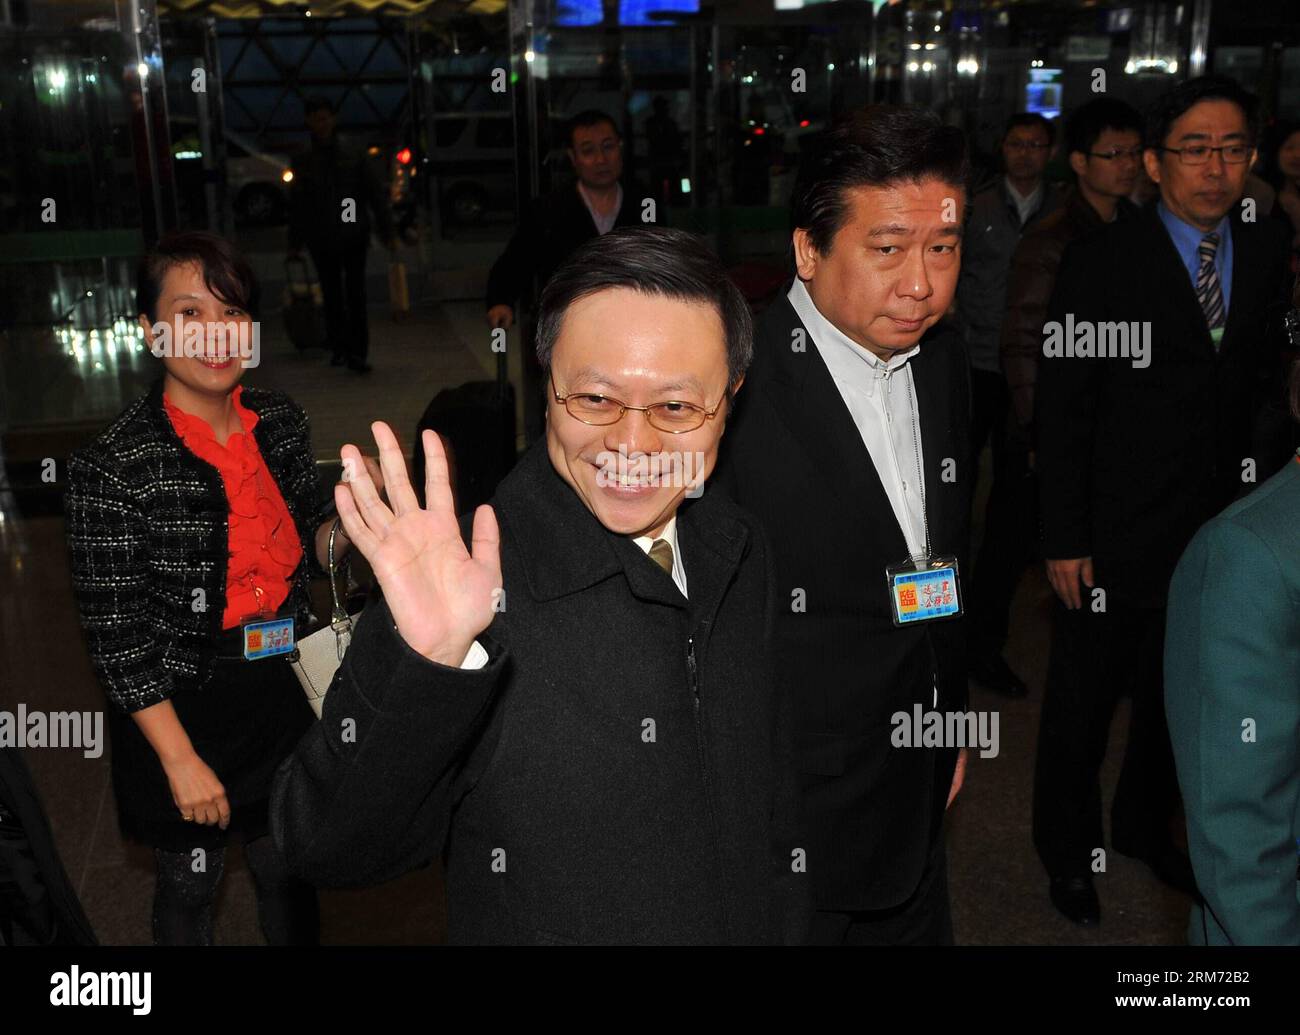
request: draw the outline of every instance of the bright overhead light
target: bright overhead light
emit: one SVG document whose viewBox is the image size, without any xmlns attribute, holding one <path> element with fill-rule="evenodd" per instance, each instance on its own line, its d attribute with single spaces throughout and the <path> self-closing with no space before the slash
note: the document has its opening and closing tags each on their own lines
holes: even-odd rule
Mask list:
<svg viewBox="0 0 1300 1035">
<path fill-rule="evenodd" d="M 140 62 L 137 66 L 137 72 L 140 79 L 143 80 L 147 78 L 149 73 L 148 65 L 144 62 Z"/>
</svg>

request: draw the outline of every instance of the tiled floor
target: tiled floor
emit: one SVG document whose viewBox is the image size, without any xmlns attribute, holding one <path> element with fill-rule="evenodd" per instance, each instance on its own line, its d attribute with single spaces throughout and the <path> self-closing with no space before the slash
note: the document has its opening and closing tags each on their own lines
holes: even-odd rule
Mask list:
<svg viewBox="0 0 1300 1035">
<path fill-rule="evenodd" d="M 1016 605 L 1009 659 L 1031 684 L 1032 695 L 1011 703 L 973 691 L 974 706 L 1000 709 L 1001 755 L 991 760 L 972 759 L 964 792 L 950 814 L 950 878 L 957 941 L 970 944 L 1164 944 L 1182 941 L 1188 900 L 1158 883 L 1142 866 L 1112 854 L 1098 885 L 1105 913 L 1101 928 L 1084 932 L 1059 917 L 1048 902 L 1046 882 L 1030 843 L 1029 812 L 1037 722 L 1046 662 L 1048 589 L 1036 570 L 1023 581 Z M 298 357 L 283 343 L 268 345 L 264 367 L 252 372 L 248 382 L 283 387 L 309 409 L 318 457 L 331 456 L 343 441 L 368 440 L 367 423 L 376 416 L 391 420 L 405 441 L 427 401 L 441 387 L 488 375 L 491 361 L 480 303 L 473 301 L 423 304 L 409 321 L 393 324 L 378 306 L 371 315 L 374 373 L 363 378 L 326 365 L 324 356 Z M 47 710 L 100 709 L 103 703 L 82 645 L 70 590 L 61 518 L 51 517 L 22 521 L 0 509 L 0 708 L 14 710 L 19 700 Z M 25 752 L 47 808 L 67 869 L 103 942 L 114 944 L 148 943 L 152 873 L 148 851 L 123 844 L 117 830 L 107 755 L 91 760 L 72 750 L 41 749 Z M 323 893 L 323 938 L 330 944 L 425 944 L 440 941 L 445 920 L 439 876 L 430 868 L 371 890 Z M 251 879 L 237 852 L 232 852 L 218 911 L 216 938 L 221 944 L 260 944 Z M 1104 774 L 1107 800 L 1118 775 L 1126 728 L 1123 711 L 1117 716 Z"/>
</svg>

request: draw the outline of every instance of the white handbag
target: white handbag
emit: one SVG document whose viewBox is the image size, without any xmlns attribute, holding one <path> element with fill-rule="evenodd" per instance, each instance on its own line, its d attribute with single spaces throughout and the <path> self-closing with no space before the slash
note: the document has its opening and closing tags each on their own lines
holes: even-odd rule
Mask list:
<svg viewBox="0 0 1300 1035">
<path fill-rule="evenodd" d="M 337 572 L 334 556 L 335 536 L 341 523 L 336 519 L 331 529 L 328 541 L 328 570 L 332 600 L 331 622 L 329 627 L 320 629 L 297 642 L 297 656 L 292 662 L 294 670 L 317 717 L 321 717 L 325 697 L 334 675 L 341 663 L 360 615 L 350 616 L 341 602 L 336 580 Z"/>
</svg>

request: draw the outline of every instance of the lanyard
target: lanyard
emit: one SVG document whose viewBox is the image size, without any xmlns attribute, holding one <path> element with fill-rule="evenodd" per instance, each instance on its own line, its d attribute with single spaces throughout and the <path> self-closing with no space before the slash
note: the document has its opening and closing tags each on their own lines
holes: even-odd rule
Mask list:
<svg viewBox="0 0 1300 1035">
<path fill-rule="evenodd" d="M 908 369 L 908 387 L 912 405 L 912 425 L 918 489 L 920 500 L 924 548 L 923 557 L 928 558 L 930 554 L 930 537 L 925 496 L 925 482 L 921 456 L 921 441 L 919 431 L 919 406 L 915 389 L 915 378 L 908 364 L 896 369 Z M 895 371 L 886 368 L 882 376 L 886 382 L 885 395 L 885 405 L 888 410 L 888 381 Z M 892 449 L 892 433 L 887 430 L 886 434 L 890 436 Z M 918 559 L 915 555 L 911 555 L 913 561 Z M 904 509 L 908 511 L 905 500 Z"/>
<path fill-rule="evenodd" d="M 924 557 L 928 558 L 930 554 L 930 539 L 925 494 L 925 481 L 921 457 L 921 444 L 919 432 L 919 404 L 916 396 L 914 376 L 909 369 L 909 388 L 912 404 L 914 451 L 916 462 L 924 540 Z"/>
</svg>

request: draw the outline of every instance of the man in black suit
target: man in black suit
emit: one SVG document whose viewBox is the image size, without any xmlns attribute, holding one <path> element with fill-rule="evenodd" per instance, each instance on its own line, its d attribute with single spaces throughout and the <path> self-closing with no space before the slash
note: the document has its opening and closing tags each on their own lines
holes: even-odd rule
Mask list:
<svg viewBox="0 0 1300 1035">
<path fill-rule="evenodd" d="M 623 172 L 622 140 L 612 117 L 595 109 L 578 113 L 569 121 L 567 154 L 576 178 L 534 202 L 520 220 L 516 231 L 490 271 L 486 292 L 487 321 L 491 327 L 509 329 L 516 321 L 516 307 L 520 299 L 532 300 L 534 287 L 540 291 L 560 265 L 578 246 L 617 227 L 658 222 L 655 218 L 643 219 L 641 191 L 624 189 L 621 180 Z M 541 413 L 535 402 L 543 392 L 539 366 L 528 350 L 524 354 L 525 427 L 530 441 L 541 429 Z M 532 342 L 536 328 L 529 322 L 525 328 L 527 341 Z"/>
<path fill-rule="evenodd" d="M 1243 221 L 1239 202 L 1254 153 L 1253 100 L 1230 80 L 1202 78 L 1180 84 L 1159 101 L 1149 114 L 1143 163 L 1161 196 L 1135 218 L 1107 225 L 1067 247 L 1049 307 L 1035 410 L 1047 572 L 1058 599 L 1039 738 L 1034 799 L 1034 839 L 1049 876 L 1051 900 L 1071 921 L 1097 924 L 1101 908 L 1091 875 L 1105 871 L 1099 770 L 1118 693 L 1132 693 L 1132 717 L 1125 759 L 1112 810 L 1111 845 L 1117 852 L 1145 861 L 1163 881 L 1194 894 L 1192 871 L 1171 828 L 1179 797 L 1161 694 L 1165 610 L 1173 568 L 1197 528 L 1232 500 L 1275 472 L 1282 460 L 1261 416 L 1281 404 L 1282 386 L 1267 349 L 1267 315 L 1286 300 L 1286 243 L 1268 220 Z"/>
<path fill-rule="evenodd" d="M 479 942 L 690 943 L 799 942 L 806 926 L 805 847 L 795 830 L 798 790 L 789 758 L 788 713 L 774 683 L 768 651 L 773 604 L 769 550 L 753 519 L 712 489 L 683 504 L 690 490 L 711 474 L 726 416 L 752 353 L 751 320 L 743 298 L 705 245 L 683 231 L 621 229 L 583 246 L 553 278 L 542 296 L 537 350 L 548 380 L 547 436 L 523 456 L 492 500 L 458 528 L 438 437 L 425 431 L 428 510 L 420 508 L 407 481 L 399 447 L 385 424 L 374 424 L 391 510 L 362 473 L 335 491 L 343 526 L 376 573 L 384 597 L 367 608 L 314 728 L 279 775 L 272 805 L 273 831 L 294 869 L 321 884 L 356 884 L 395 876 L 445 851 L 450 939 Z"/>
<path fill-rule="evenodd" d="M 825 944 L 951 943 L 942 824 L 945 809 L 960 785 L 964 758 L 953 744 L 897 743 L 899 713 L 965 710 L 966 688 L 961 622 L 955 617 L 913 621 L 907 606 L 898 618 L 891 584 L 902 569 L 954 557 L 966 548 L 972 472 L 967 471 L 970 401 L 968 369 L 959 336 L 935 326 L 949 307 L 958 277 L 966 163 L 963 136 L 925 111 L 878 105 L 836 126 L 800 168 L 791 205 L 796 276 L 788 295 L 764 313 L 756 332 L 754 361 L 718 475 L 740 504 L 760 518 L 775 553 L 779 610 L 773 643 L 778 680 L 793 693 L 796 765 L 801 775 L 814 903 L 813 942 Z"/>
</svg>

